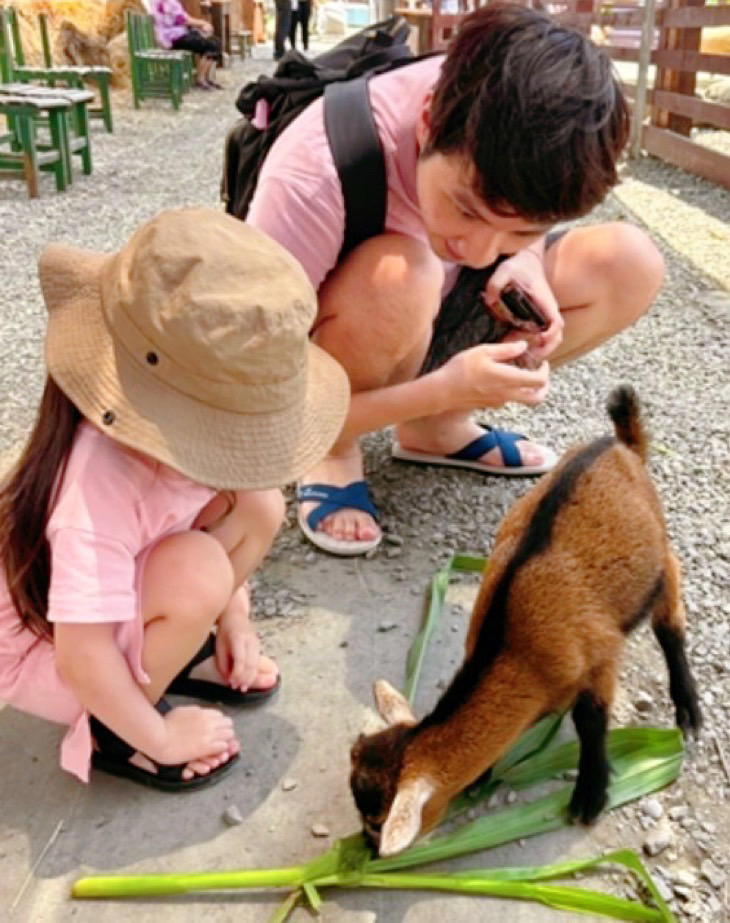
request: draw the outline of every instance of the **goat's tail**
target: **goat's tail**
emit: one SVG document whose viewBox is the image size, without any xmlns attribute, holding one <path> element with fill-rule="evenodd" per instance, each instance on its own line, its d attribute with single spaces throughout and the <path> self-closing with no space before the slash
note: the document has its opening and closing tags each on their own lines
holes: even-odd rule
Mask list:
<svg viewBox="0 0 730 923">
<path fill-rule="evenodd" d="M 633 388 L 628 385 L 622 385 L 615 389 L 611 394 L 608 401 L 607 408 L 610 417 L 613 422 L 617 438 L 633 451 L 645 462 L 648 454 L 648 440 L 641 421 L 638 398 Z"/>
</svg>

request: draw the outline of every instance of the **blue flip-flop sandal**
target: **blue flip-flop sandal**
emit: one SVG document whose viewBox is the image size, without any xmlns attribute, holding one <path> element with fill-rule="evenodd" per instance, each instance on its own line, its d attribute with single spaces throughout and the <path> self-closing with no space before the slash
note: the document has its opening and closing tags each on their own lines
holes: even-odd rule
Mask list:
<svg viewBox="0 0 730 923">
<path fill-rule="evenodd" d="M 382 542 L 382 532 L 375 539 L 350 541 L 334 538 L 323 531 L 318 531 L 317 526 L 324 518 L 342 509 L 355 509 L 369 514 L 377 521 L 377 511 L 371 499 L 367 485 L 363 479 L 351 483 L 342 488 L 324 484 L 308 484 L 297 488 L 296 497 L 299 502 L 315 502 L 319 504 L 306 516 L 299 509 L 298 522 L 303 533 L 315 546 L 332 554 L 343 556 L 360 555 L 376 548 Z"/>
<path fill-rule="evenodd" d="M 482 426 L 484 433 L 457 452 L 444 455 L 433 454 L 404 449 L 395 438 L 391 450 L 392 457 L 398 460 L 422 464 L 449 466 L 479 471 L 486 474 L 509 476 L 540 475 L 552 469 L 557 461 L 557 455 L 548 447 L 541 447 L 545 459 L 541 465 L 523 465 L 516 442 L 529 438 L 521 434 L 488 426 Z M 504 463 L 503 465 L 489 465 L 478 461 L 482 456 L 495 447 L 499 447 Z"/>
</svg>

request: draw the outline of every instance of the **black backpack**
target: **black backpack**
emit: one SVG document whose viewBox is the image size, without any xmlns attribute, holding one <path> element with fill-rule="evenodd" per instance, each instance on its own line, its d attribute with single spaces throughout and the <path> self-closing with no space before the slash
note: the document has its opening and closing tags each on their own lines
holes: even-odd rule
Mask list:
<svg viewBox="0 0 730 923">
<path fill-rule="evenodd" d="M 310 60 L 294 50 L 284 54 L 272 77 L 263 75 L 242 87 L 235 104 L 244 117 L 235 123 L 226 136 L 221 194 L 227 212 L 244 220 L 255 191 L 259 170 L 269 150 L 280 133 L 312 102 L 324 94 L 326 132 L 342 187 L 345 207 L 345 238 L 341 255 L 383 230 L 386 211 L 387 185 L 382 151 L 370 108 L 367 87 L 367 78 L 415 60 L 406 42 L 411 28 L 403 17 L 396 15 L 353 34 L 328 51 Z M 259 100 L 264 100 L 268 108 L 268 125 L 263 129 L 256 128 L 252 123 Z"/>
</svg>

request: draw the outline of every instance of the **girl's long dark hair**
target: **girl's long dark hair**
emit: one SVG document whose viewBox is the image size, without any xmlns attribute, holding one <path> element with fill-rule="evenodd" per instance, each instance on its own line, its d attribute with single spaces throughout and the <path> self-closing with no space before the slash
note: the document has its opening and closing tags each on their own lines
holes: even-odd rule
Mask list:
<svg viewBox="0 0 730 923">
<path fill-rule="evenodd" d="M 45 385 L 34 427 L 21 457 L 0 488 L 0 560 L 5 572 L 11 598 L 18 614 L 20 624 L 41 637 L 51 638 L 53 632 L 47 617 L 50 572 L 50 552 L 45 532 L 49 516 L 81 415 L 77 409 L 49 376 Z"/>
</svg>

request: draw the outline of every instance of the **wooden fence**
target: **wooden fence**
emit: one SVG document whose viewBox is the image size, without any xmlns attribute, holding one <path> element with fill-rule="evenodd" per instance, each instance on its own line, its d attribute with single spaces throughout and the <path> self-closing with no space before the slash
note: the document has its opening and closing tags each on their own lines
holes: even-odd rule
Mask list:
<svg viewBox="0 0 730 923">
<path fill-rule="evenodd" d="M 625 81 L 627 94 L 634 104 L 634 123 L 631 150 L 635 156 L 641 148 L 683 169 L 730 188 L 730 156 L 692 140 L 692 128 L 699 127 L 730 132 L 730 103 L 714 102 L 698 96 L 698 75 L 726 77 L 730 89 L 730 54 L 706 51 L 712 31 L 727 26 L 730 42 L 730 4 L 727 0 L 716 5 L 705 5 L 705 0 L 668 0 L 655 6 L 653 0 L 642 3 L 598 2 L 586 11 L 585 0 L 567 0 L 554 7 L 556 18 L 565 19 L 597 38 L 615 61 L 636 63 L 636 82 Z"/>
<path fill-rule="evenodd" d="M 698 74 L 730 78 L 730 54 L 702 50 L 708 30 L 730 26 L 730 0 L 720 0 L 714 5 L 706 5 L 705 0 L 646 0 L 639 2 L 604 0 L 533 0 L 530 5 L 546 7 L 557 19 L 580 29 L 601 42 L 615 62 L 633 62 L 636 66 L 635 80 L 624 80 L 627 95 L 633 104 L 634 118 L 631 152 L 635 157 L 642 149 L 683 169 L 730 188 L 730 156 L 692 139 L 692 131 L 696 126 L 730 132 L 730 103 L 714 102 L 703 98 L 697 94 Z M 444 48 L 465 14 L 488 0 L 433 0 L 430 12 L 429 47 Z M 623 74 L 628 67 L 618 64 Z"/>
</svg>

